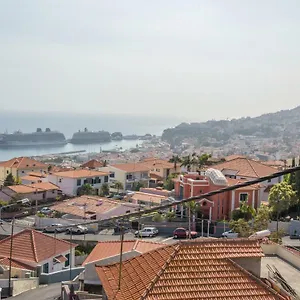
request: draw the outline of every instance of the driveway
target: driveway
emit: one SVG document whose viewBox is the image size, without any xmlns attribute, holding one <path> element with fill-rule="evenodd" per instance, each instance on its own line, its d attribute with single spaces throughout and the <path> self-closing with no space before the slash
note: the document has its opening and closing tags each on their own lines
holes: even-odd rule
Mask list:
<svg viewBox="0 0 300 300">
<path fill-rule="evenodd" d="M 56 284 L 52 284 L 28 291 L 14 297 L 7 298 L 7 299 L 16 300 L 31 300 L 35 299 L 38 300 L 54 300 L 58 298 L 60 296 L 61 292 L 61 283 L 54 283 Z"/>
</svg>

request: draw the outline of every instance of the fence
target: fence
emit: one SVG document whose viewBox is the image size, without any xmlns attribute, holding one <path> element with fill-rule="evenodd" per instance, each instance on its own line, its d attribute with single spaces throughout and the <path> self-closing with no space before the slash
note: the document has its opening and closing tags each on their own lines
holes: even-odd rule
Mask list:
<svg viewBox="0 0 300 300">
<path fill-rule="evenodd" d="M 76 267 L 71 269 L 66 269 L 48 274 L 44 273 L 40 274 L 39 279 L 40 277 L 40 284 L 47 284 L 56 283 L 64 281 L 72 280 L 73 279 L 81 273 L 84 269 L 84 267 Z"/>
<path fill-rule="evenodd" d="M 11 291 L 13 296 L 15 296 L 26 291 L 37 288 L 39 285 L 39 280 L 36 276 L 35 278 L 11 279 Z M 8 292 L 9 280 L 7 279 L 0 279 L 0 286 L 2 289 L 1 293 L 1 297 L 3 297 L 8 296 Z"/>
</svg>

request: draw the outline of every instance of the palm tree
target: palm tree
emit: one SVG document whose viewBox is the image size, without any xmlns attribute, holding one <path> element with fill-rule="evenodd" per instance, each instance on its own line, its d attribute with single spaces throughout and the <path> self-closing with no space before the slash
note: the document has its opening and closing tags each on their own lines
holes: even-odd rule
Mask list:
<svg viewBox="0 0 300 300">
<path fill-rule="evenodd" d="M 199 203 L 197 203 L 197 202 L 193 200 L 194 201 L 190 201 L 186 203 L 185 204 L 186 208 L 188 208 L 189 228 L 189 240 L 191 237 L 191 225 L 192 221 L 194 218 L 195 213 L 199 210 Z"/>
<path fill-rule="evenodd" d="M 105 196 L 109 194 L 109 185 L 107 183 L 103 183 L 103 185 L 101 187 L 101 195 Z"/>
<path fill-rule="evenodd" d="M 198 156 L 198 167 L 200 172 L 202 170 L 204 166 L 209 165 L 211 165 L 211 161 L 210 163 L 209 159 L 213 155 L 205 153 L 203 154 Z"/>
<path fill-rule="evenodd" d="M 186 167 L 188 172 L 192 171 L 191 170 L 191 159 L 190 155 L 188 155 L 182 158 L 182 160 L 181 166 L 182 166 Z"/>
<path fill-rule="evenodd" d="M 122 190 L 124 189 L 122 188 L 124 188 L 122 183 L 119 181 L 117 181 L 116 183 L 115 181 L 114 188 L 117 189 L 118 192 L 117 192 L 119 195 L 119 191 Z"/>
<path fill-rule="evenodd" d="M 174 164 L 174 169 L 176 173 L 177 170 L 177 164 L 182 162 L 181 158 L 177 155 L 173 155 L 172 158 L 170 158 L 169 162 Z"/>
</svg>

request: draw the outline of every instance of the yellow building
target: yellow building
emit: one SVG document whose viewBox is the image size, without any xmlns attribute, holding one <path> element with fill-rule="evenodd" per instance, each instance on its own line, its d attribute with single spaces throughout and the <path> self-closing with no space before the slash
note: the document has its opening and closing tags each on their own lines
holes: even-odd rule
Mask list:
<svg viewBox="0 0 300 300">
<path fill-rule="evenodd" d="M 12 174 L 15 178 L 19 178 L 26 175 L 31 172 L 42 173 L 46 173 L 48 169 L 48 165 L 45 164 L 36 160 L 28 158 L 29 157 L 17 157 L 0 163 L 0 185 L 2 185 L 5 179 L 9 173 L 13 173 Z"/>
</svg>

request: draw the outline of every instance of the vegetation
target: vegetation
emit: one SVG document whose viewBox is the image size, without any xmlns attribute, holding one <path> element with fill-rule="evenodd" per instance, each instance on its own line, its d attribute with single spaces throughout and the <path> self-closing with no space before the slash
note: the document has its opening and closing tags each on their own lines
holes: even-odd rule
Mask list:
<svg viewBox="0 0 300 300">
<path fill-rule="evenodd" d="M 139 191 L 141 187 L 142 189 L 144 187 L 144 184 L 141 182 L 134 182 L 132 188 L 133 191 Z"/>
<path fill-rule="evenodd" d="M 3 200 L 0 200 L 0 207 L 2 207 L 8 205 L 8 202 Z"/>
<path fill-rule="evenodd" d="M 170 222 L 176 218 L 176 216 L 175 212 L 170 211 L 165 214 L 165 219 Z"/>
<path fill-rule="evenodd" d="M 182 159 L 177 155 L 173 155 L 171 159 L 170 158 L 169 162 L 174 164 L 174 168 L 176 172 L 177 169 L 177 165 L 182 162 Z"/>
<path fill-rule="evenodd" d="M 164 219 L 161 213 L 157 212 L 153 215 L 152 220 L 154 222 L 162 222 Z"/>
<path fill-rule="evenodd" d="M 117 193 L 119 194 L 120 190 L 123 190 L 124 189 L 123 184 L 119 181 L 117 181 L 116 183 L 115 181 L 114 188 L 117 189 Z"/>
<path fill-rule="evenodd" d="M 173 182 L 174 177 L 171 175 L 170 174 L 164 183 L 163 188 L 167 190 L 172 191 L 174 188 L 174 180 Z"/>
<path fill-rule="evenodd" d="M 240 210 L 238 210 L 238 213 L 241 213 L 241 218 L 233 219 L 230 222 L 230 227 L 234 232 L 239 233 L 240 238 L 241 237 L 247 237 L 254 233 L 258 231 L 264 230 L 268 228 L 268 224 L 270 217 L 270 211 L 269 207 L 265 205 L 261 205 L 257 210 L 258 211 L 252 211 L 252 207 L 250 210 L 248 206 L 244 204 L 240 207 L 245 206 Z M 246 219 L 242 217 L 246 214 Z M 249 216 L 251 215 L 252 217 Z"/>
<path fill-rule="evenodd" d="M 101 187 L 100 194 L 101 196 L 105 196 L 109 195 L 109 185 L 107 183 L 103 183 Z"/>
<path fill-rule="evenodd" d="M 4 186 L 11 186 L 16 184 L 16 181 L 13 175 L 11 174 L 13 173 L 9 173 L 6 177 L 4 181 Z"/>
<path fill-rule="evenodd" d="M 93 195 L 95 194 L 95 190 L 94 189 L 91 185 L 91 184 L 86 183 L 88 184 L 85 184 L 77 189 L 77 193 L 79 196 L 86 195 Z"/>
<path fill-rule="evenodd" d="M 232 218 L 233 220 L 244 219 L 247 221 L 252 220 L 256 213 L 255 209 L 247 204 L 247 200 L 240 205 L 240 208 L 238 208 L 232 212 Z"/>
</svg>

